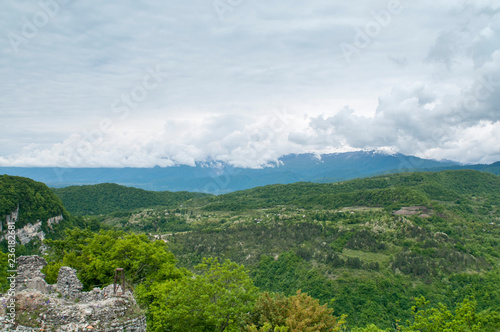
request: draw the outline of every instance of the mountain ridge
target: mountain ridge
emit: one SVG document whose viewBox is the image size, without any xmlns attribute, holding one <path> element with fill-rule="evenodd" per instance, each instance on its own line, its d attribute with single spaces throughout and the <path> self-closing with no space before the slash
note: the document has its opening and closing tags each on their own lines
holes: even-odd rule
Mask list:
<svg viewBox="0 0 500 332">
<path fill-rule="evenodd" d="M 121 185 L 156 191 L 184 191 L 220 194 L 271 184 L 284 184 L 302 181 L 315 182 L 335 182 L 357 178 L 392 173 L 411 171 L 436 171 L 450 169 L 472 169 L 481 170 L 500 175 L 500 162 L 489 165 L 464 165 L 451 161 L 439 161 L 398 154 L 390 154 L 374 151 L 359 151 L 351 152 L 319 155 L 311 154 L 292 154 L 284 156 L 275 162 L 274 166 L 255 169 L 236 167 L 216 161 L 198 163 L 194 166 L 183 165 L 165 168 L 156 167 L 152 168 L 12 168 L 0 167 L 0 173 L 28 177 L 45 183 L 51 187 L 59 188 L 74 185 L 87 185 L 103 183 L 115 183 Z"/>
<path fill-rule="evenodd" d="M 109 183 L 101 183 L 103 184 L 76 186 L 71 186 L 63 188 L 54 188 L 52 190 L 63 202 L 68 211 L 77 215 L 88 214 L 102 214 L 111 213 L 122 209 L 132 210 L 139 208 L 145 208 L 160 205 L 164 206 L 177 205 L 194 198 L 203 197 L 208 194 L 181 192 L 172 192 L 166 191 L 162 192 L 152 191 L 131 187 L 126 187 L 121 185 Z"/>
</svg>

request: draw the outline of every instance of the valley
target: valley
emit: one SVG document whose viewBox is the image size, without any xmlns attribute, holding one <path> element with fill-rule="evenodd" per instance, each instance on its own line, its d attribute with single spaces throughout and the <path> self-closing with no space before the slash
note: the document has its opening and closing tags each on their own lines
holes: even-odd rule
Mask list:
<svg viewBox="0 0 500 332">
<path fill-rule="evenodd" d="M 316 183 L 304 182 L 264 186 L 217 196 L 208 194 L 153 192 L 109 184 L 54 189 L 44 193 L 61 207 L 48 209 L 64 215 L 64 230 L 48 233 L 44 242 L 48 249 L 47 281 L 54 281 L 56 271 L 64 264 L 77 269 L 85 288 L 112 282 L 112 269 L 103 262 L 111 261 L 125 268 L 130 283 L 134 285 L 139 302 L 149 311 L 148 320 L 152 324 L 172 324 L 159 318 L 156 303 L 160 290 L 184 275 L 196 274 L 209 257 L 244 268 L 249 279 L 259 292 L 279 293 L 291 299 L 299 290 L 332 309 L 339 322 L 339 331 L 393 331 L 396 327 L 409 332 L 416 321 L 412 308 L 423 296 L 436 309 L 440 303 L 452 309 L 473 301 L 478 317 L 485 318 L 483 331 L 496 331 L 500 306 L 500 291 L 497 286 L 500 279 L 500 176 L 468 169 L 455 171 L 398 173 L 336 183 Z M 11 184 L 11 206 L 31 195 L 28 188 L 17 196 Z M 27 244 L 18 250 L 36 255 L 37 246 Z M 154 258 L 154 251 L 170 263 L 167 275 L 161 259 Z M 3 176 L 3 183 L 29 180 Z M 38 203 L 29 199 L 19 206 L 31 207 Z"/>
</svg>

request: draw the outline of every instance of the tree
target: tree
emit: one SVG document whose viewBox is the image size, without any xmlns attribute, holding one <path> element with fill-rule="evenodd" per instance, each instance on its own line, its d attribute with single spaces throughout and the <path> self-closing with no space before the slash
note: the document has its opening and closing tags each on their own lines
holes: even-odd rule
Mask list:
<svg viewBox="0 0 500 332">
<path fill-rule="evenodd" d="M 45 270 L 53 282 L 57 267 L 61 265 L 61 259 L 63 265 L 73 267 L 78 271 L 78 275 L 87 290 L 95 286 L 107 285 L 113 282 L 114 273 L 116 268 L 123 268 L 129 284 L 136 285 L 145 281 L 164 280 L 171 278 L 178 278 L 184 274 L 175 267 L 175 257 L 167 248 L 166 244 L 162 241 L 150 242 L 146 235 L 141 235 L 114 231 L 110 230 L 93 233 L 87 230 L 68 231 L 65 240 L 47 241 L 53 248 L 53 258 L 60 258 L 51 262 Z"/>
<path fill-rule="evenodd" d="M 287 332 L 289 331 L 288 327 L 280 326 L 282 327 L 274 327 L 269 323 L 265 323 L 264 326 L 262 326 L 259 330 L 255 325 L 249 326 L 247 326 L 247 331 L 250 332 Z"/>
<path fill-rule="evenodd" d="M 444 304 L 439 304 L 437 308 L 426 308 L 429 303 L 423 296 L 416 299 L 416 305 L 412 309 L 414 320 L 405 331 L 409 331 L 431 332 L 435 331 L 456 332 L 496 331 L 500 328 L 500 316 L 495 312 L 480 314 L 476 314 L 476 301 L 472 299 L 466 298 L 462 303 L 458 305 L 454 314 Z"/>
<path fill-rule="evenodd" d="M 238 331 L 243 324 L 244 317 L 250 311 L 257 296 L 257 289 L 242 266 L 227 260 L 222 264 L 213 258 L 206 259 L 196 268 L 202 273 L 184 277 L 176 281 L 171 280 L 153 285 L 152 289 L 153 299 L 149 307 L 151 331 Z"/>
<path fill-rule="evenodd" d="M 363 328 L 355 328 L 350 331 L 353 332 L 389 332 L 392 331 L 388 329 L 386 330 L 379 329 L 375 324 L 371 324 Z"/>
<path fill-rule="evenodd" d="M 317 331 L 321 332 L 334 331 L 340 331 L 345 325 L 345 315 L 338 319 L 332 315 L 333 309 L 328 308 L 327 305 L 320 305 L 319 300 L 313 298 L 304 293 L 299 290 L 296 295 L 288 297 L 280 294 L 276 294 L 262 293 L 257 301 L 253 310 L 253 314 L 247 327 L 247 331 L 277 331 L 300 332 L 310 332 Z"/>
</svg>

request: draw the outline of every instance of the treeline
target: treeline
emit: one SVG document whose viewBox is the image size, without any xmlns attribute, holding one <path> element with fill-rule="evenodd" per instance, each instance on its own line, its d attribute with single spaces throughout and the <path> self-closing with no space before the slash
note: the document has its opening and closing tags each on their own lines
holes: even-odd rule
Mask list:
<svg viewBox="0 0 500 332">
<path fill-rule="evenodd" d="M 95 215 L 112 213 L 122 211 L 129 211 L 141 208 L 146 208 L 156 206 L 177 206 L 191 199 L 206 197 L 210 195 L 200 193 L 180 192 L 156 192 L 108 183 L 95 185 L 73 186 L 62 188 L 56 188 L 52 189 L 57 196 L 61 199 L 65 207 L 72 213 L 76 215 Z"/>
<path fill-rule="evenodd" d="M 498 203 L 500 198 L 498 190 L 500 186 L 500 177 L 492 174 L 468 170 L 462 171 L 444 171 L 436 173 L 409 173 L 395 174 L 365 179 L 359 179 L 332 184 L 298 183 L 283 185 L 273 185 L 236 192 L 212 198 L 210 203 L 203 208 L 207 211 L 241 211 L 259 208 L 267 208 L 278 205 L 291 205 L 302 208 L 322 208 L 331 209 L 349 206 L 371 206 L 384 207 L 388 209 L 396 209 L 402 206 L 419 205 L 429 206 L 432 200 L 443 201 L 456 201 L 467 195 L 479 195 L 486 196 L 493 203 Z"/>
<path fill-rule="evenodd" d="M 411 173 L 401 173 L 335 183 L 323 184 L 302 182 L 285 185 L 272 185 L 216 196 L 198 193 L 178 192 L 153 192 L 109 183 L 89 186 L 74 186 L 52 190 L 61 198 L 66 208 L 75 215 L 99 215 L 157 206 L 179 207 L 180 205 L 200 207 L 205 211 L 243 211 L 266 208 L 283 205 L 309 209 L 314 208 L 335 209 L 347 206 L 366 206 L 383 207 L 389 211 L 405 206 L 419 205 L 430 207 L 433 201 L 461 202 L 463 211 L 485 214 L 492 211 L 487 209 L 493 205 L 500 204 L 500 195 L 498 191 L 500 184 L 500 177 L 493 174 L 469 170 Z M 479 195 L 485 198 L 484 206 L 474 211 L 468 211 L 471 196 Z"/>
</svg>

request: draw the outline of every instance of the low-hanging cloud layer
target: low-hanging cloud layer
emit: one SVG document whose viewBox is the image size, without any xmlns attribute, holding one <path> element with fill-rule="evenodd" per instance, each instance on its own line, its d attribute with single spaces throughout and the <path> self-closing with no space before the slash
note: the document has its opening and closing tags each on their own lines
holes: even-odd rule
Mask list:
<svg viewBox="0 0 500 332">
<path fill-rule="evenodd" d="M 500 2 L 491 0 L 443 2 L 398 0 L 347 2 L 326 0 L 253 2 L 249 1 L 199 0 L 178 3 L 117 1 L 43 0 L 39 2 L 6 2 L 0 16 L 0 166 L 117 167 L 140 167 L 193 165 L 197 162 L 219 161 L 242 167 L 260 167 L 275 163 L 280 156 L 293 153 L 325 153 L 360 150 L 380 150 L 467 163 L 488 163 L 500 160 Z"/>
</svg>

